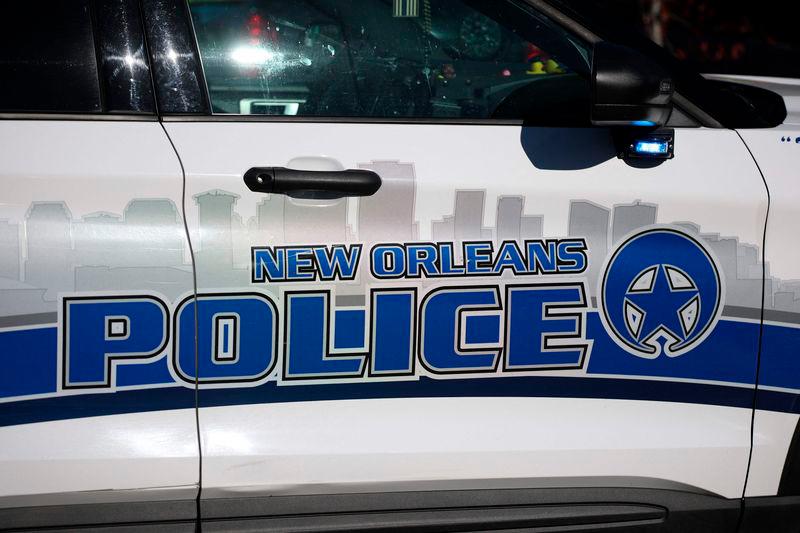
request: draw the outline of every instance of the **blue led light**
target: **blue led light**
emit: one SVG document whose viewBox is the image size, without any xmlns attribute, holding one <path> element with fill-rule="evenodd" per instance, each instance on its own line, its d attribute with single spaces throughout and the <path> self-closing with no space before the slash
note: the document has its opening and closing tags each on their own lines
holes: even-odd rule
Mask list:
<svg viewBox="0 0 800 533">
<path fill-rule="evenodd" d="M 634 152 L 641 154 L 667 154 L 669 145 L 668 141 L 650 140 L 646 140 L 644 141 L 637 141 L 634 146 Z"/>
<path fill-rule="evenodd" d="M 634 121 L 633 120 L 632 125 L 636 126 L 649 127 L 655 126 L 655 123 L 651 121 L 641 120 L 637 120 L 639 121 Z"/>
</svg>

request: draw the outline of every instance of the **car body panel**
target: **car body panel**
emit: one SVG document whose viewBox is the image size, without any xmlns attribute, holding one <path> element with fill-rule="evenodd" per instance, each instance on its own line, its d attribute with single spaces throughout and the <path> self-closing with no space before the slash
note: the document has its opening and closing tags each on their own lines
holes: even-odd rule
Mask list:
<svg viewBox="0 0 800 533">
<path fill-rule="evenodd" d="M 460 477 L 481 478 L 574 476 L 587 472 L 661 478 L 693 485 L 730 498 L 742 494 L 749 450 L 750 409 L 755 372 L 761 292 L 760 270 L 740 279 L 736 273 L 737 247 L 757 248 L 766 212 L 766 192 L 755 164 L 735 131 L 676 129 L 676 157 L 655 168 L 635 168 L 616 158 L 605 130 L 554 130 L 508 126 L 470 126 L 193 122 L 171 122 L 166 125 L 186 168 L 188 193 L 197 201 L 186 213 L 198 270 L 198 293 L 256 291 L 271 294 L 283 314 L 287 291 L 335 288 L 336 303 L 363 295 L 366 287 L 418 287 L 420 301 L 431 289 L 454 286 L 443 279 L 380 281 L 369 276 L 366 252 L 356 281 L 328 283 L 252 283 L 250 247 L 361 242 L 365 250 L 379 242 L 499 241 L 507 216 L 515 229 L 535 222 L 532 235 L 513 229 L 508 239 L 585 237 L 589 247 L 586 285 L 590 302 L 596 298 L 604 261 L 624 235 L 643 226 L 682 223 L 683 231 L 699 233 L 719 259 L 726 280 L 725 310 L 716 331 L 743 334 L 727 360 L 735 365 L 723 370 L 706 360 L 723 339 L 710 336 L 701 350 L 676 359 L 647 361 L 628 354 L 616 356 L 592 308 L 588 320 L 594 343 L 587 367 L 574 370 L 543 370 L 523 376 L 493 372 L 439 381 L 420 366 L 415 375 L 368 386 L 374 377 L 290 383 L 280 373 L 283 358 L 279 356 L 277 375 L 262 385 L 210 385 L 200 391 L 200 427 L 204 445 L 204 489 L 209 496 L 242 490 L 271 494 L 286 488 L 299 493 L 321 484 L 335 491 L 351 482 L 384 484 L 402 472 L 404 481 L 419 482 Z M 385 181 L 375 198 L 312 202 L 249 192 L 239 176 L 250 166 L 283 166 L 300 155 L 333 159 L 345 168 L 374 168 Z M 726 384 L 724 407 L 702 407 L 706 401 L 666 392 L 674 382 Z M 638 402 L 650 395 L 632 391 L 625 385 L 665 389 L 656 399 L 691 404 Z M 505 274 L 499 284 L 540 283 L 543 279 Z M 682 440 L 699 431 L 708 447 L 691 445 Z M 620 430 L 627 425 L 638 426 L 642 440 Z M 479 278 L 460 281 L 461 286 L 498 282 Z M 607 386 L 589 387 L 591 376 L 608 379 Z M 310 396 L 329 401 L 295 404 Z M 530 420 L 520 428 L 513 427 L 513 418 Z M 353 470 L 361 457 L 370 467 Z M 473 431 L 496 426 L 480 438 Z M 552 388 L 545 376 L 561 379 Z M 685 408 L 700 419 L 678 414 Z M 581 165 L 580 157 L 598 158 Z M 606 229 L 592 224 L 605 219 Z M 433 431 L 436 438 L 419 440 Z"/>
<path fill-rule="evenodd" d="M 0 294 L 0 354 L 3 366 L 0 406 L 3 422 L 0 434 L 0 491 L 3 496 L 164 487 L 198 486 L 198 460 L 193 393 L 179 388 L 179 405 L 170 404 L 171 411 L 146 410 L 112 393 L 132 386 L 152 387 L 152 383 L 121 368 L 111 389 L 65 390 L 60 383 L 60 319 L 64 297 L 151 292 L 179 294 L 193 289 L 188 245 L 180 214 L 182 181 L 178 159 L 157 122 L 41 121 L 0 121 L 0 177 L 4 194 L 0 208 L 4 269 Z M 178 263 L 164 266 L 164 258 Z"/>
<path fill-rule="evenodd" d="M 798 221 L 797 208 L 800 203 L 800 128 L 791 123 L 773 129 L 743 130 L 739 132 L 757 162 L 769 189 L 770 197 L 769 216 L 765 233 L 765 257 L 768 267 L 765 285 L 764 320 L 759 387 L 754 423 L 753 461 L 747 487 L 747 496 L 764 496 L 777 494 L 787 452 L 797 425 L 797 407 L 792 408 L 792 414 L 780 415 L 763 411 L 763 406 L 773 403 L 775 394 L 790 392 L 797 394 L 798 389 L 786 381 L 799 374 L 800 346 L 796 340 L 783 337 L 776 325 L 800 330 L 800 257 L 800 246 L 795 229 Z"/>
</svg>

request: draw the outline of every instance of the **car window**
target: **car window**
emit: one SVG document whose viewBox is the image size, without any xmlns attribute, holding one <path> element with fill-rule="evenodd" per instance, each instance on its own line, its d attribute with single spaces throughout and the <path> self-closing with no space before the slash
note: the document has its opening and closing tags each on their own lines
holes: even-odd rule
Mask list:
<svg viewBox="0 0 800 533">
<path fill-rule="evenodd" d="M 96 112 L 101 110 L 101 99 L 89 0 L 75 0 L 70 2 L 60 1 L 32 2 L 4 2 L 0 25 L 0 106 L 0 111 L 11 112 Z"/>
<path fill-rule="evenodd" d="M 467 0 L 255 0 L 238 1 L 190 0 L 189 4 L 214 113 L 338 117 L 431 118 L 511 118 L 532 120 L 574 116 L 587 117 L 589 55 L 587 49 L 546 19 L 513 2 L 472 3 Z"/>
</svg>

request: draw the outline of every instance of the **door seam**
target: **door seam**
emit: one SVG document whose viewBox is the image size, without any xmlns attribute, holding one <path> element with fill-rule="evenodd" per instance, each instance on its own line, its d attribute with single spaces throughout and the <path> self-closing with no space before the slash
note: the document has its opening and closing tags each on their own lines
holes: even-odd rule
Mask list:
<svg viewBox="0 0 800 533">
<path fill-rule="evenodd" d="M 186 201 L 187 181 L 185 168 L 181 157 L 163 122 L 159 118 L 159 124 L 164 132 L 177 158 L 181 170 L 182 180 L 181 205 L 181 215 L 191 260 L 194 302 L 194 356 L 195 376 L 194 383 L 196 439 L 198 454 L 198 483 L 196 501 L 196 510 L 197 530 L 201 531 L 201 524 L 200 505 L 202 489 L 202 467 L 203 463 L 199 416 L 199 387 L 198 378 L 199 374 L 198 333 L 198 307 L 197 302 L 198 294 L 197 275 L 194 252 L 186 214 Z"/>
<path fill-rule="evenodd" d="M 760 367 L 763 345 L 764 319 L 766 288 L 766 240 L 771 198 L 769 187 L 763 172 L 757 160 L 738 130 L 733 130 L 742 142 L 760 175 L 767 194 L 767 204 L 761 242 L 761 268 L 762 272 L 761 287 L 761 306 L 759 326 L 758 344 L 751 414 L 750 429 L 750 441 L 747 465 L 741 500 L 741 507 L 737 531 L 741 530 L 744 514 L 745 497 L 753 455 L 755 415 L 757 407 L 757 398 L 760 374 Z"/>
</svg>

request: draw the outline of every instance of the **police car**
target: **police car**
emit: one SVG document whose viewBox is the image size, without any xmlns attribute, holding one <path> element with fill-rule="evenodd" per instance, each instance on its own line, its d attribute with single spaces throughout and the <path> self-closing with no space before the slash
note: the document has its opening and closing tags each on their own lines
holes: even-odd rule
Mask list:
<svg viewBox="0 0 800 533">
<path fill-rule="evenodd" d="M 670 60 L 663 50 L 552 0 L 73 0 L 5 3 L 0 21 L 0 490 L 0 529 L 276 531 L 798 531 L 800 525 L 800 245 L 797 235 L 800 201 L 800 81 L 701 76 Z"/>
</svg>

